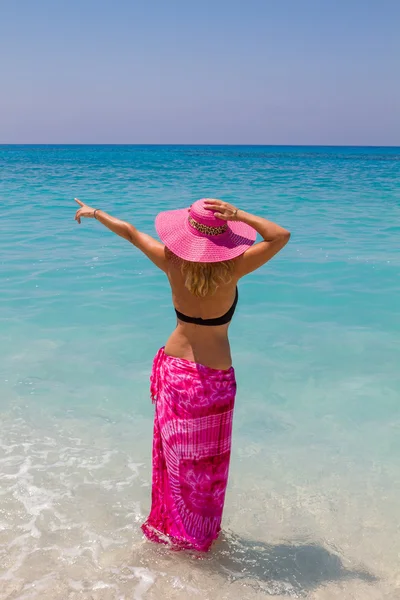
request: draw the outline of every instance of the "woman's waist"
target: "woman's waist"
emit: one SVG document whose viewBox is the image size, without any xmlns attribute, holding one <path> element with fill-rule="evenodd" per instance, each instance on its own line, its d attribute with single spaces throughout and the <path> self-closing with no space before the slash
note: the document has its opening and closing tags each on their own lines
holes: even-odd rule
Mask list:
<svg viewBox="0 0 400 600">
<path fill-rule="evenodd" d="M 187 331 L 187 328 L 178 326 L 171 335 L 165 346 L 165 351 L 166 355 L 204 365 L 212 369 L 225 370 L 231 367 L 232 363 L 229 340 L 226 332 L 196 332 L 195 336 L 192 331 Z"/>
<path fill-rule="evenodd" d="M 188 418 L 195 419 L 202 417 L 207 417 L 206 427 L 220 428 L 221 422 L 217 420 L 223 418 L 231 422 L 236 392 L 236 385 L 235 372 L 232 366 L 226 369 L 218 369 L 182 358 L 168 355 L 163 346 L 157 353 L 154 359 L 151 377 L 151 396 L 154 403 L 159 403 L 159 408 L 164 416 L 169 411 L 174 417 L 174 431 L 179 425 L 180 419 Z"/>
</svg>

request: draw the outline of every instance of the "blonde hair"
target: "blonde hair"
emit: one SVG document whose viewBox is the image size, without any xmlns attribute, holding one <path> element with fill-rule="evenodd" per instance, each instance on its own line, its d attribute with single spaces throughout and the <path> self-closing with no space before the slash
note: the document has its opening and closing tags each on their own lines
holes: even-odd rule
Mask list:
<svg viewBox="0 0 400 600">
<path fill-rule="evenodd" d="M 168 258 L 180 265 L 181 272 L 184 278 L 184 282 L 185 286 L 191 293 L 197 297 L 205 297 L 208 295 L 213 295 L 221 284 L 228 284 L 232 278 L 234 267 L 234 260 L 230 260 L 211 263 L 204 263 L 187 261 L 180 258 L 173 254 L 170 250 L 166 249 Z"/>
</svg>

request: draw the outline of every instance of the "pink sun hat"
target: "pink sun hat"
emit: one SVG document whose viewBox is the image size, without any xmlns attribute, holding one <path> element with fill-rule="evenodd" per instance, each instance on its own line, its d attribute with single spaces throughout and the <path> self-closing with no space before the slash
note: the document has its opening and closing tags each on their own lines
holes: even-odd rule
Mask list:
<svg viewBox="0 0 400 600">
<path fill-rule="evenodd" d="M 239 221 L 225 221 L 214 216 L 214 212 L 205 206 L 205 199 L 194 202 L 190 208 L 165 211 L 158 214 L 155 221 L 156 230 L 161 240 L 169 250 L 182 259 L 192 262 L 219 262 L 235 258 L 244 253 L 255 241 L 257 234 L 254 228 Z"/>
</svg>

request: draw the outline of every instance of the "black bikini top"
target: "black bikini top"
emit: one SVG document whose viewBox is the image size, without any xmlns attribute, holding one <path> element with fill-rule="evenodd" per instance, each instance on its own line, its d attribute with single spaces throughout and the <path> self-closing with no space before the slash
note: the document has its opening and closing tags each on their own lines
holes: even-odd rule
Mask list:
<svg viewBox="0 0 400 600">
<path fill-rule="evenodd" d="M 191 317 L 183 314 L 176 309 L 175 310 L 178 319 L 184 322 L 198 325 L 209 326 L 215 326 L 227 324 L 231 321 L 235 311 L 238 300 L 238 289 L 236 286 L 236 292 L 234 301 L 230 309 L 223 315 L 217 318 L 203 319 L 199 317 Z"/>
</svg>

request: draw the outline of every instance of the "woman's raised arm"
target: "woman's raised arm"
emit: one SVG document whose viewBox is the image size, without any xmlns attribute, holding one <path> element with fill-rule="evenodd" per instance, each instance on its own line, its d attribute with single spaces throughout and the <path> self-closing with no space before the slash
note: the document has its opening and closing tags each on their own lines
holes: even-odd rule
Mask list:
<svg viewBox="0 0 400 600">
<path fill-rule="evenodd" d="M 87 206 L 77 198 L 74 199 L 80 206 L 75 215 L 75 220 L 80 224 L 82 218 L 94 218 L 114 233 L 127 240 L 144 253 L 156 266 L 165 272 L 167 262 L 164 245 L 150 236 L 138 230 L 131 224 L 110 215 L 104 211 Z"/>
</svg>

